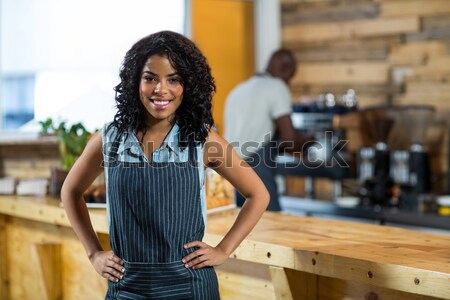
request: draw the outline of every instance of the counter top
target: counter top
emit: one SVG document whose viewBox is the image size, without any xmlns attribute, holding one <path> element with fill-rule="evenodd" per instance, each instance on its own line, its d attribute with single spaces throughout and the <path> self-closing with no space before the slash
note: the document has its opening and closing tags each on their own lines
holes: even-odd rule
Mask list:
<svg viewBox="0 0 450 300">
<path fill-rule="evenodd" d="M 359 282 L 390 289 L 445 299 L 450 299 L 450 235 L 426 233 L 391 227 L 308 217 L 294 216 L 280 213 L 266 212 L 254 230 L 231 256 L 237 259 L 296 270 L 318 275 Z M 7 196 L 0 196 L 0 213 L 17 217 L 64 226 L 70 226 L 63 209 L 56 199 L 46 198 Z M 213 245 L 217 244 L 231 226 L 239 211 L 237 208 L 227 211 L 209 215 L 205 242 Z M 105 209 L 89 209 L 94 229 L 100 233 L 108 233 Z"/>
</svg>

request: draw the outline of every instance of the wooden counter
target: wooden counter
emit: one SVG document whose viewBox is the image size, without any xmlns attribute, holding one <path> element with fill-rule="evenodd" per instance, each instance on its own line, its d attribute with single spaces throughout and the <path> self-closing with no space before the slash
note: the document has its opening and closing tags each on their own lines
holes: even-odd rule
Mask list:
<svg viewBox="0 0 450 300">
<path fill-rule="evenodd" d="M 217 269 L 222 299 L 403 299 L 450 299 L 450 236 L 419 232 L 390 227 L 295 216 L 267 212 L 254 230 L 232 255 L 231 259 Z M 89 262 L 81 245 L 76 238 L 58 201 L 48 198 L 0 196 L 0 276 L 1 282 L 0 299 L 102 299 L 106 290 L 106 281 L 96 274 Z M 205 242 L 215 245 L 232 225 L 238 211 L 234 210 L 210 215 Z M 90 209 L 91 217 L 95 228 L 104 247 L 108 247 L 106 214 L 104 209 Z"/>
</svg>

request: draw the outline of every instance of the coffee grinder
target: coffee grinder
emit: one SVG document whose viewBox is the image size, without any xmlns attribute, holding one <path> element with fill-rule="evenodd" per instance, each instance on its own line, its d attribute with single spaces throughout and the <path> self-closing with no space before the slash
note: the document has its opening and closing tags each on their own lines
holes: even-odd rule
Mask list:
<svg viewBox="0 0 450 300">
<path fill-rule="evenodd" d="M 375 106 L 361 110 L 362 124 L 363 128 L 368 128 L 370 132 L 365 132 L 372 137 L 372 142 L 376 145 L 372 147 L 364 147 L 359 150 L 357 154 L 358 158 L 358 176 L 361 183 L 360 195 L 362 205 L 367 206 L 387 206 L 392 196 L 393 181 L 390 176 L 390 150 L 387 143 L 388 137 L 395 122 L 396 108 L 391 106 Z"/>
<path fill-rule="evenodd" d="M 419 210 L 421 196 L 430 193 L 432 189 L 429 156 L 426 148 L 428 141 L 427 137 L 435 112 L 434 107 L 425 105 L 409 105 L 398 108 L 398 115 L 397 132 L 398 140 L 403 139 L 406 150 L 393 151 L 391 158 L 391 175 L 396 185 L 400 188 L 399 203 L 401 209 L 413 211 Z"/>
</svg>

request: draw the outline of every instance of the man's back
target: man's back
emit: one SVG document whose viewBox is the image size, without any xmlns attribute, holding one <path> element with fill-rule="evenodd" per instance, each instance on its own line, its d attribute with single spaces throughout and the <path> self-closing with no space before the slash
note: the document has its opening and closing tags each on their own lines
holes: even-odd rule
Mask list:
<svg viewBox="0 0 450 300">
<path fill-rule="evenodd" d="M 276 130 L 274 120 L 281 116 L 290 114 L 291 110 L 291 105 L 290 92 L 287 85 L 280 79 L 273 77 L 268 74 L 261 74 L 252 77 L 248 80 L 238 85 L 227 97 L 225 109 L 225 138 L 230 142 L 234 143 L 238 142 L 240 145 L 234 145 L 234 147 L 242 157 L 247 158 L 256 148 L 260 148 L 262 144 L 269 141 L 273 136 Z M 251 146 L 250 152 L 244 150 Z"/>
<path fill-rule="evenodd" d="M 268 210 L 275 211 L 281 211 L 278 194 L 277 184 L 275 180 L 276 172 L 275 154 L 279 150 L 275 143 L 268 143 L 274 139 L 275 130 L 278 130 L 280 140 L 297 142 L 298 139 L 290 118 L 291 108 L 291 96 L 288 86 L 289 80 L 293 77 L 296 70 L 295 58 L 292 52 L 286 49 L 279 49 L 272 54 L 267 65 L 265 74 L 257 75 L 237 86 L 228 96 L 225 107 L 225 138 L 232 144 L 234 148 L 247 162 L 255 171 L 264 183 L 270 194 L 270 202 Z M 236 204 L 241 207 L 245 201 L 245 197 L 237 191 L 235 197 Z M 305 142 L 300 140 L 300 146 Z"/>
</svg>

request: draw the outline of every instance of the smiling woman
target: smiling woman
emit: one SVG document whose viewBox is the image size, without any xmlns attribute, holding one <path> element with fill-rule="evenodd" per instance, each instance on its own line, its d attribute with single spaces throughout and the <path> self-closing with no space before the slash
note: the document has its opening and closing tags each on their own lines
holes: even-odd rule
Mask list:
<svg viewBox="0 0 450 300">
<path fill-rule="evenodd" d="M 220 299 L 217 276 L 213 267 L 223 264 L 256 224 L 267 206 L 269 198 L 266 188 L 256 173 L 243 162 L 229 144 L 212 129 L 214 122 L 211 110 L 212 97 L 216 87 L 206 58 L 193 42 L 181 34 L 170 31 L 161 31 L 144 37 L 133 45 L 126 53 L 120 72 L 120 83 L 115 87 L 117 111 L 113 121 L 105 124 L 101 132 L 95 134 L 65 180 L 61 195 L 62 202 L 75 232 L 81 241 L 94 268 L 100 275 L 109 279 L 106 300 L 133 299 L 178 299 L 213 300 Z M 207 167 L 217 171 L 248 199 L 230 230 L 215 247 L 203 242 L 206 225 L 205 171 Z M 107 204 L 110 215 L 109 231 L 112 251 L 104 251 L 92 227 L 86 207 L 79 199 L 82 193 L 101 171 L 105 171 Z"/>
<path fill-rule="evenodd" d="M 0 87 L 2 91 L 0 101 L 0 128 L 17 128 L 34 116 L 38 121 L 49 117 L 65 119 L 70 123 L 82 121 L 91 130 L 99 127 L 114 115 L 113 100 L 114 94 L 112 88 L 117 81 L 117 72 L 124 53 L 134 41 L 147 34 L 165 29 L 185 34 L 185 0 L 148 1 L 144 0 L 135 0 L 131 2 L 100 0 L 96 1 L 80 0 L 50 0 L 41 2 L 32 0 L 0 0 L 0 31 Z M 25 77 L 32 78 L 31 87 L 29 81 L 17 80 Z M 149 18 L 149 11 L 158 11 Z M 96 112 L 88 115 L 86 110 Z"/>
</svg>

